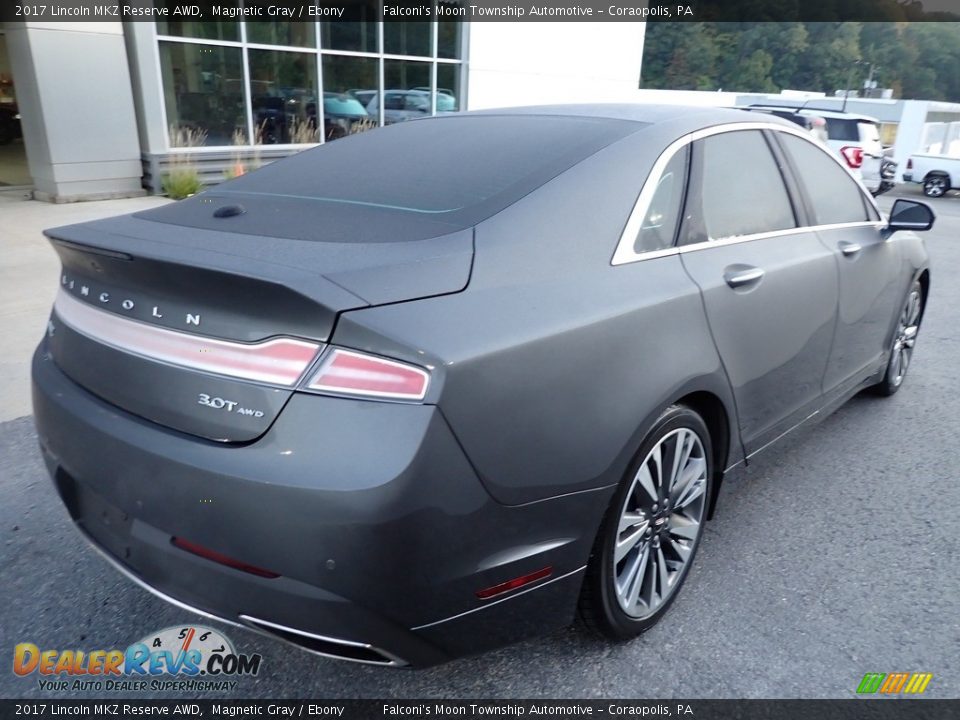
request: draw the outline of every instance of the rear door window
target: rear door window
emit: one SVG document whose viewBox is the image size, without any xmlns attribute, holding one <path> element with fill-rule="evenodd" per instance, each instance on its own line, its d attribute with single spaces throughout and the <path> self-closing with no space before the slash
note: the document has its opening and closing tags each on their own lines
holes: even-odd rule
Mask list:
<svg viewBox="0 0 960 720">
<path fill-rule="evenodd" d="M 811 223 L 817 225 L 865 221 L 868 217 L 863 195 L 856 181 L 846 172 L 823 150 L 809 142 L 798 137 L 784 133 L 778 133 L 780 140 L 796 171 L 798 181 L 804 188 L 811 203 Z"/>
<path fill-rule="evenodd" d="M 699 151 L 702 157 L 700 186 L 703 228 L 710 240 L 714 240 L 794 228 L 798 224 L 779 168 L 761 131 L 752 130 L 723 133 L 705 138 L 699 144 Z"/>
</svg>

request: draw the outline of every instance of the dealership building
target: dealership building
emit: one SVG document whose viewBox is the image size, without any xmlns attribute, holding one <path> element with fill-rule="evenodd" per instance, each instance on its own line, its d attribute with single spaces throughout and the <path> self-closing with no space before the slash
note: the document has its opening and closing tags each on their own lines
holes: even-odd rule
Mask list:
<svg viewBox="0 0 960 720">
<path fill-rule="evenodd" d="M 178 165 L 189 164 L 209 183 L 314 145 L 385 124 L 448 111 L 557 102 L 628 101 L 637 93 L 645 27 L 642 22 L 378 22 L 376 2 L 363 3 L 351 20 L 304 22 L 226 20 L 222 21 L 54 22 L 29 21 L 0 23 L 0 102 L 18 108 L 23 138 L 0 145 L 0 189 L 32 191 L 35 198 L 57 202 L 127 196 L 160 190 L 163 177 Z"/>
<path fill-rule="evenodd" d="M 645 28 L 644 22 L 462 22 L 449 20 L 381 22 L 377 0 L 356 0 L 350 20 L 305 22 L 259 20 L 174 21 L 166 19 L 122 23 L 118 21 L 0 22 L 0 113 L 19 112 L 22 137 L 5 141 L 0 131 L 0 189 L 56 202 L 128 196 L 162 191 L 163 179 L 178 167 L 196 170 L 204 182 L 212 183 L 314 145 L 385 124 L 445 112 L 534 104 L 596 102 L 658 102 L 705 105 L 796 104 L 865 114 L 880 120 L 884 144 L 891 145 L 902 173 L 910 153 L 960 152 L 960 104 L 885 98 L 829 98 L 818 92 L 772 95 L 639 89 Z"/>
</svg>

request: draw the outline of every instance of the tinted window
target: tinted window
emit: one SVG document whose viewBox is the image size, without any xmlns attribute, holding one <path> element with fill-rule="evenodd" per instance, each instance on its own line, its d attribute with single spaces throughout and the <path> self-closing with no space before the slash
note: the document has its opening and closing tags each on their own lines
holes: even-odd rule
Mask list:
<svg viewBox="0 0 960 720">
<path fill-rule="evenodd" d="M 170 147 L 192 147 L 206 145 L 231 145 L 238 136 L 246 143 L 246 127 L 242 52 L 240 48 L 187 43 L 161 41 L 158 46 L 165 91 L 164 95 L 169 134 Z"/>
<path fill-rule="evenodd" d="M 315 47 L 316 43 L 315 36 L 315 29 L 313 23 L 305 22 L 267 21 L 247 22 L 246 29 L 248 42 L 299 47 Z"/>
<path fill-rule="evenodd" d="M 802 139 L 791 135 L 780 134 L 781 141 L 799 176 L 799 181 L 804 186 L 812 205 L 812 224 L 825 224 L 864 221 L 867 217 L 862 194 L 855 180 L 848 175 L 825 151 Z"/>
<path fill-rule="evenodd" d="M 321 22 L 321 44 L 324 49 L 346 50 L 375 53 L 379 51 L 377 23 L 380 19 L 380 3 L 375 0 L 353 0 L 342 5 L 345 12 L 342 19 L 332 22 Z M 291 21 L 290 25 L 300 25 Z M 259 24 L 259 21 L 247 25 Z"/>
<path fill-rule="evenodd" d="M 667 248 L 673 245 L 681 208 L 686 181 L 688 147 L 684 147 L 681 151 L 674 155 L 660 176 L 657 187 L 641 226 L 634 249 L 638 253 Z"/>
<path fill-rule="evenodd" d="M 860 135 L 857 121 L 853 119 L 830 118 L 826 118 L 828 136 L 830 140 L 834 140 L 860 142 Z"/>
<path fill-rule="evenodd" d="M 701 142 L 702 154 L 702 179 L 701 184 L 703 221 L 710 240 L 779 230 L 796 227 L 795 216 L 779 169 L 763 135 L 758 131 L 740 131 L 720 134 L 706 138 Z"/>
<path fill-rule="evenodd" d="M 255 131 L 254 140 L 256 144 L 298 143 L 314 143 L 320 140 L 316 120 L 317 74 L 316 56 L 308 53 L 249 49 L 248 54 L 251 99 Z"/>
</svg>

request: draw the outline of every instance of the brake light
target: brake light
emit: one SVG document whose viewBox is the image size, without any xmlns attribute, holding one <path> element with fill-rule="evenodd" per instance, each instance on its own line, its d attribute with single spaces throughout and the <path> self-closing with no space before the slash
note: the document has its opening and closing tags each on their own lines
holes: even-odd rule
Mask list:
<svg viewBox="0 0 960 720">
<path fill-rule="evenodd" d="M 913 169 L 913 165 L 912 158 L 908 158 L 907 164 L 906 165 L 906 169 L 910 170 Z"/>
<path fill-rule="evenodd" d="M 430 374 L 423 369 L 399 362 L 357 352 L 337 348 L 332 350 L 308 385 L 309 389 L 357 396 L 411 400 L 422 400 L 426 393 Z"/>
<path fill-rule="evenodd" d="M 849 167 L 853 169 L 859 168 L 862 166 L 864 153 L 862 148 L 854 146 L 846 146 L 840 149 L 841 154 Z"/>
</svg>

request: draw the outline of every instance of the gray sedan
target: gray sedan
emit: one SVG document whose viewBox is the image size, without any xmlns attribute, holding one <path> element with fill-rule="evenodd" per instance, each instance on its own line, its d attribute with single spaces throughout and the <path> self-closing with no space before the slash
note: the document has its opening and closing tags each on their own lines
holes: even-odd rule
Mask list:
<svg viewBox="0 0 960 720">
<path fill-rule="evenodd" d="M 60 291 L 33 365 L 35 418 L 43 454 L 58 491 L 80 532 L 123 574 L 177 605 L 252 629 L 323 655 L 379 665 L 428 665 L 542 633 L 580 617 L 614 640 L 634 637 L 662 619 L 685 581 L 723 481 L 790 431 L 866 388 L 887 396 L 899 391 L 910 366 L 930 284 L 926 250 L 913 231 L 931 228 L 934 215 L 924 204 L 899 199 L 887 220 L 864 189 L 826 148 L 794 124 L 741 111 L 647 106 L 593 106 L 491 111 L 418 120 L 348 137 L 262 168 L 184 201 L 144 212 L 47 231 L 63 265 Z"/>
</svg>

